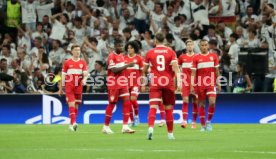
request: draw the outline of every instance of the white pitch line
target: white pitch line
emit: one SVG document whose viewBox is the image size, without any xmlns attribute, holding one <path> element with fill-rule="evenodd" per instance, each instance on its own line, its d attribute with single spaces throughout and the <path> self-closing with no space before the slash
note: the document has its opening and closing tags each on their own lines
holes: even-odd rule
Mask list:
<svg viewBox="0 0 276 159">
<path fill-rule="evenodd" d="M 108 151 L 112 152 L 116 151 L 117 153 L 118 149 L 103 149 L 87 148 L 21 148 L 23 149 L 18 148 L 14 149 L 14 148 L 12 149 L 0 149 L 0 151 L 58 151 L 56 150 L 61 151 L 95 151 L 104 152 Z M 182 150 L 152 150 L 136 149 L 125 149 L 121 151 L 134 152 L 166 152 L 185 152 Z"/>
<path fill-rule="evenodd" d="M 233 152 L 240 153 L 246 153 L 259 154 L 269 154 L 276 155 L 276 152 L 272 152 L 260 151 L 235 151 Z"/>
</svg>

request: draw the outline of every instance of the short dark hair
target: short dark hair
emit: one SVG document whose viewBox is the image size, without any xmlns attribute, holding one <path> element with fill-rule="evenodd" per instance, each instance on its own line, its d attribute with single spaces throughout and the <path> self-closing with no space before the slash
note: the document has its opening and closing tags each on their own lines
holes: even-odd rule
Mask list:
<svg viewBox="0 0 276 159">
<path fill-rule="evenodd" d="M 234 33 L 233 32 L 230 36 L 230 37 L 235 38 L 236 41 L 239 37 L 238 34 Z"/>
<path fill-rule="evenodd" d="M 114 46 L 118 45 L 119 44 L 123 44 L 124 42 L 123 38 L 121 36 L 117 36 L 114 40 Z"/>
<path fill-rule="evenodd" d="M 2 48 L 4 48 L 4 47 L 8 49 L 9 51 L 11 49 L 10 45 L 3 45 Z"/>
<path fill-rule="evenodd" d="M 273 9 L 274 9 L 274 5 L 271 3 L 266 4 L 269 6 Z"/>
<path fill-rule="evenodd" d="M 104 63 L 101 61 L 98 60 L 94 62 L 98 64 L 103 67 L 104 67 Z"/>
<path fill-rule="evenodd" d="M 215 45 L 216 47 L 218 43 L 217 40 L 213 39 L 212 38 L 209 42 L 210 45 Z"/>
<path fill-rule="evenodd" d="M 98 40 L 94 37 L 89 37 L 88 40 L 90 42 L 96 42 L 94 43 L 98 44 Z"/>
<path fill-rule="evenodd" d="M 125 51 L 129 50 L 128 49 L 129 44 L 132 48 L 134 48 L 135 53 L 138 53 L 139 51 L 139 47 L 137 43 L 138 42 L 132 41 L 128 42 L 125 46 Z"/>
<path fill-rule="evenodd" d="M 163 33 L 159 32 L 157 34 L 156 32 L 155 38 L 157 41 L 163 43 L 165 39 L 165 37 Z"/>
<path fill-rule="evenodd" d="M 7 62 L 7 59 L 3 58 L 0 60 L 1 64 L 3 62 Z"/>
<path fill-rule="evenodd" d="M 124 28 L 122 32 L 125 33 L 130 33 L 131 35 L 131 29 L 129 28 Z"/>
<path fill-rule="evenodd" d="M 76 44 L 75 44 L 71 46 L 71 50 L 73 50 L 75 48 L 80 48 L 80 46 Z"/>
</svg>

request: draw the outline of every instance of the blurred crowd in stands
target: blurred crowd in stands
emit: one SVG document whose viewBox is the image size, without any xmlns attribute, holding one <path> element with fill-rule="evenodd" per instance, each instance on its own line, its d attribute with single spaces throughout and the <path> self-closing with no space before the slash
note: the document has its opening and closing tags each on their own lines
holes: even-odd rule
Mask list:
<svg viewBox="0 0 276 159">
<path fill-rule="evenodd" d="M 273 92 L 276 74 L 276 0 L 0 0 L 0 94 L 9 93 L 50 93 L 57 92 L 60 79 L 62 64 L 65 60 L 71 57 L 71 45 L 76 44 L 81 45 L 82 51 L 81 57 L 86 60 L 91 77 L 100 76 L 106 77 L 106 62 L 109 52 L 113 50 L 113 41 L 115 37 L 122 36 L 126 42 L 135 40 L 139 43 L 141 56 L 145 56 L 146 52 L 154 46 L 154 34 L 162 31 L 166 36 L 166 44 L 174 49 L 178 56 L 186 51 L 185 40 L 190 39 L 194 40 L 195 46 L 194 52 L 199 53 L 198 41 L 203 38 L 209 41 L 211 52 L 217 53 L 220 60 L 221 74 L 225 76 L 233 75 L 232 86 L 223 87 L 223 92 L 243 93 L 234 88 L 243 85 L 252 85 L 252 92 Z M 267 69 L 258 73 L 252 72 L 247 72 L 245 64 L 239 58 L 241 48 L 262 48 L 266 50 L 267 56 Z M 106 86 L 88 86 L 84 89 L 84 93 L 106 92 Z M 51 83 L 50 87 L 47 82 Z"/>
</svg>

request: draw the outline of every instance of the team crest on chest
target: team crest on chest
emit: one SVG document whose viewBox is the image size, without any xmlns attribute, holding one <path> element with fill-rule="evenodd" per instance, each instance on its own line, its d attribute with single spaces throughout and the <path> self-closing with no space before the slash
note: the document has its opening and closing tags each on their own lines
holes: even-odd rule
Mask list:
<svg viewBox="0 0 276 159">
<path fill-rule="evenodd" d="M 80 68 L 83 68 L 83 64 L 79 64 Z"/>
<path fill-rule="evenodd" d="M 210 57 L 210 60 L 213 61 L 214 60 L 213 57 Z"/>
</svg>

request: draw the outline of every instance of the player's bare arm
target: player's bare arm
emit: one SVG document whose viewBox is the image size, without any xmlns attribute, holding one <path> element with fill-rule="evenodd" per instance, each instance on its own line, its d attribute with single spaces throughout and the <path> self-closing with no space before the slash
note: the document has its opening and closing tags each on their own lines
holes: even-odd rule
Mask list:
<svg viewBox="0 0 276 159">
<path fill-rule="evenodd" d="M 142 79 L 146 78 L 147 72 L 148 74 L 149 65 L 145 64 L 143 68 L 142 75 L 141 73 L 142 78 L 140 79 Z M 141 92 L 145 92 L 145 85 L 147 84 L 143 83 L 146 81 L 141 81 Z"/>
<path fill-rule="evenodd" d="M 191 72 L 191 81 L 190 90 L 191 94 L 195 94 L 194 88 L 195 84 L 195 83 L 196 69 L 192 69 Z"/>
<path fill-rule="evenodd" d="M 86 83 L 88 76 L 88 72 L 87 71 L 83 71 L 83 75 L 82 84 L 85 85 L 86 85 Z"/>
<path fill-rule="evenodd" d="M 177 62 L 173 62 L 172 65 L 172 70 L 175 72 L 177 81 L 177 86 L 178 90 L 181 90 L 182 86 L 181 77 L 181 73 Z"/>
<path fill-rule="evenodd" d="M 215 81 L 217 81 L 217 88 L 218 90 L 216 91 L 220 92 L 221 90 L 220 80 L 219 79 Z M 216 69 L 216 77 L 218 78 L 220 75 L 219 67 L 214 68 Z"/>
</svg>

